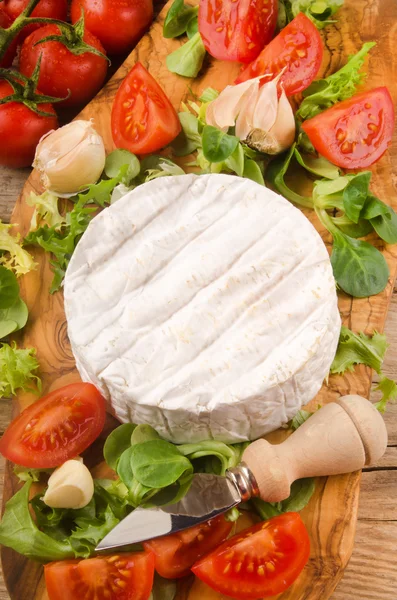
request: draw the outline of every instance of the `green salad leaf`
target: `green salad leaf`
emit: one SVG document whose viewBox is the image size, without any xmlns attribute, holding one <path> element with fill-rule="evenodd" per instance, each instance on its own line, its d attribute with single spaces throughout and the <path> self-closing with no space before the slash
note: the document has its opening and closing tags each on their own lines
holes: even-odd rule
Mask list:
<svg viewBox="0 0 397 600">
<path fill-rule="evenodd" d="M 299 164 L 307 171 L 311 174 L 320 177 L 327 179 L 335 179 L 339 177 L 340 173 L 340 169 L 331 163 L 326 159 L 322 156 L 316 157 L 311 154 L 303 155 L 295 145 L 294 156 Z"/>
<path fill-rule="evenodd" d="M 9 308 L 15 303 L 19 296 L 19 286 L 16 277 L 13 272 L 6 268 L 0 265 L 0 310 Z"/>
<path fill-rule="evenodd" d="M 394 402 L 397 400 L 397 385 L 395 381 L 388 378 L 383 375 L 378 384 L 375 386 L 374 391 L 382 391 L 382 397 L 380 401 L 374 404 L 374 405 L 381 413 L 385 412 L 387 405 L 389 401 Z"/>
<path fill-rule="evenodd" d="M 141 485 L 151 488 L 164 488 L 176 482 L 182 475 L 186 475 L 193 472 L 193 468 L 189 460 L 181 454 L 176 446 L 164 440 L 158 439 L 154 439 L 134 445 L 131 450 L 131 467 L 134 475 Z"/>
<path fill-rule="evenodd" d="M 194 6 L 185 5 L 183 0 L 174 0 L 166 16 L 163 27 L 163 36 L 166 38 L 175 38 L 186 33 L 190 22 L 197 17 L 198 11 L 198 6 L 192 7 Z"/>
<path fill-rule="evenodd" d="M 123 173 L 127 164 L 128 167 L 125 174 L 123 183 L 128 185 L 133 179 L 139 175 L 141 169 L 139 160 L 135 155 L 128 151 L 123 149 L 117 149 L 110 153 L 106 158 L 105 166 L 104 170 L 105 174 L 110 180 L 115 178 L 120 179 L 120 172 Z"/>
<path fill-rule="evenodd" d="M 311 118 L 330 107 L 339 102 L 348 99 L 354 95 L 358 86 L 363 82 L 366 74 L 359 72 L 369 51 L 376 45 L 375 42 L 366 42 L 359 52 L 349 58 L 347 63 L 340 70 L 324 79 L 314 81 L 303 93 L 304 98 L 296 114 L 296 118 L 301 121 Z"/>
<path fill-rule="evenodd" d="M 37 267 L 31 256 L 20 244 L 20 237 L 18 233 L 16 236 L 11 235 L 10 231 L 14 225 L 9 225 L 5 224 L 0 221 L 0 264 L 13 271 L 18 276 L 25 274 Z"/>
<path fill-rule="evenodd" d="M 176 597 L 177 591 L 177 585 L 175 581 L 169 579 L 165 579 L 161 577 L 156 573 L 155 573 L 152 591 L 149 600 L 172 600 Z"/>
<path fill-rule="evenodd" d="M 20 330 L 26 325 L 28 318 L 28 310 L 24 301 L 19 297 L 10 308 L 0 310 L 0 340 L 12 333 Z"/>
<path fill-rule="evenodd" d="M 282 28 L 286 25 L 301 12 L 305 14 L 316 26 L 318 29 L 322 29 L 327 25 L 334 22 L 332 18 L 343 4 L 345 0 L 279 0 L 279 16 L 278 18 L 279 28 Z"/>
<path fill-rule="evenodd" d="M 202 134 L 202 146 L 205 159 L 212 163 L 219 163 L 227 160 L 235 151 L 239 143 L 239 139 L 235 136 L 229 135 L 214 127 L 209 125 L 205 125 Z"/>
<path fill-rule="evenodd" d="M 131 437 L 136 425 L 128 423 L 121 425 L 112 431 L 105 441 L 103 452 L 104 458 L 109 467 L 115 470 L 117 469 L 117 465 L 121 456 L 125 450 L 131 446 Z"/>
<path fill-rule="evenodd" d="M 315 490 L 315 482 L 313 478 L 308 478 L 304 479 L 298 480 L 291 485 L 290 496 L 284 501 L 276 503 L 268 503 L 259 498 L 252 498 L 249 503 L 253 506 L 255 510 L 261 518 L 261 519 L 266 520 L 287 512 L 298 512 L 307 506 Z"/>
<path fill-rule="evenodd" d="M 294 204 L 300 206 L 308 208 L 313 208 L 313 201 L 310 197 L 305 197 L 292 190 L 287 184 L 285 178 L 295 152 L 295 143 L 287 153 L 271 161 L 266 172 L 266 177 L 269 182 L 277 191 Z"/>
<path fill-rule="evenodd" d="M 347 327 L 342 325 L 336 354 L 330 368 L 331 374 L 342 374 L 347 371 L 354 372 L 354 366 L 358 364 L 363 364 L 369 366 L 379 374 L 381 374 L 381 369 L 385 354 L 388 347 L 386 336 L 375 331 L 372 336 L 367 335 L 362 332 L 356 334 Z"/>
<path fill-rule="evenodd" d="M 311 417 L 314 413 L 302 409 L 297 412 L 297 413 L 290 423 L 290 428 L 294 431 L 296 430 Z"/>
<path fill-rule="evenodd" d="M 39 364 L 36 358 L 36 353 L 35 349 L 17 349 L 15 342 L 11 345 L 4 343 L 0 345 L 0 397 L 9 397 L 16 394 L 17 389 L 21 389 L 25 391 L 41 391 L 41 381 L 37 374 L 39 368 Z"/>
<path fill-rule="evenodd" d="M 172 72 L 185 77 L 196 78 L 201 69 L 206 55 L 206 51 L 200 34 L 198 30 L 190 39 L 176 50 L 167 56 L 166 61 L 167 68 Z"/>
<path fill-rule="evenodd" d="M 40 195 L 31 192 L 29 197 L 25 200 L 27 204 L 34 207 L 34 213 L 33 213 L 30 225 L 30 230 L 35 230 L 42 224 L 46 224 L 49 226 L 59 230 L 65 223 L 65 218 L 60 214 L 58 204 L 58 197 L 50 192 L 47 191 Z"/>
</svg>

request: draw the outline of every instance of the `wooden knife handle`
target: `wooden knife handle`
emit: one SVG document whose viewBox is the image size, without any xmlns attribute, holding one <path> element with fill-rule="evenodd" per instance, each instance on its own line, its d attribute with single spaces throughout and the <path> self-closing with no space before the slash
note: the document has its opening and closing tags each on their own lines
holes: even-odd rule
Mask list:
<svg viewBox="0 0 397 600">
<path fill-rule="evenodd" d="M 382 416 L 368 400 L 358 395 L 348 395 L 321 408 L 284 442 L 278 445 L 273 445 L 262 439 L 253 442 L 244 452 L 243 460 L 256 478 L 261 498 L 266 501 L 273 502 L 282 501 L 290 495 L 290 486 L 295 480 L 307 477 L 342 474 L 358 470 L 378 460 L 385 452 L 387 445 L 387 430 Z"/>
</svg>

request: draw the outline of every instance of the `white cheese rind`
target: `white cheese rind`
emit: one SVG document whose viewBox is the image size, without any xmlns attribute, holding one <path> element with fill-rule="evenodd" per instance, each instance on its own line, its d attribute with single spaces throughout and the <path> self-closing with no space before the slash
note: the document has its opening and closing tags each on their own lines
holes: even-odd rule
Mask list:
<svg viewBox="0 0 397 600">
<path fill-rule="evenodd" d="M 227 442 L 255 439 L 289 421 L 302 405 L 314 397 L 328 373 L 338 343 L 340 323 L 334 279 L 327 251 L 318 233 L 304 215 L 279 195 L 249 180 L 227 175 L 211 175 L 160 178 L 137 188 L 93 219 L 72 257 L 65 279 L 65 306 L 70 340 L 78 369 L 83 379 L 97 385 L 109 400 L 117 417 L 122 421 L 149 423 L 164 437 L 179 444 L 213 438 Z"/>
</svg>

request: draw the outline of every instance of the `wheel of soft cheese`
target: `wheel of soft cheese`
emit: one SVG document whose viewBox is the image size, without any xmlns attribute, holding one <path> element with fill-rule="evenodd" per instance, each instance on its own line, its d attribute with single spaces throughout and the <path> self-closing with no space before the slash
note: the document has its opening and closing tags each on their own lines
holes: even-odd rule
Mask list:
<svg viewBox="0 0 397 600">
<path fill-rule="evenodd" d="M 302 213 L 281 196 L 250 180 L 222 174 L 190 175 L 160 178 L 138 187 L 94 218 L 77 246 L 66 274 L 64 293 L 69 336 L 78 369 L 83 380 L 94 383 L 110 402 L 115 415 L 123 422 L 150 423 L 164 438 L 180 443 L 214 439 L 230 443 L 258 438 L 290 420 L 302 406 L 315 396 L 328 372 L 335 353 L 340 331 L 340 323 L 334 279 L 327 251 L 318 233 Z"/>
</svg>

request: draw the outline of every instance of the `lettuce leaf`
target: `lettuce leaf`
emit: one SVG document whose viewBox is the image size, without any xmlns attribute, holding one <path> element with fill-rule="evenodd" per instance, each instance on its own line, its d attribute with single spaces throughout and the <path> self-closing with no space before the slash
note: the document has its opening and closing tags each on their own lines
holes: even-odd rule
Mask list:
<svg viewBox="0 0 397 600">
<path fill-rule="evenodd" d="M 305 14 L 316 26 L 318 29 L 322 29 L 328 24 L 334 22 L 332 18 L 333 16 L 343 4 L 345 0 L 281 0 L 279 3 L 279 26 L 283 27 L 287 24 L 301 12 Z"/>
<path fill-rule="evenodd" d="M 66 223 L 65 218 L 60 214 L 58 206 L 58 197 L 50 192 L 47 191 L 40 195 L 31 192 L 30 196 L 26 200 L 27 205 L 35 207 L 30 226 L 30 231 L 35 230 L 43 223 L 58 230 Z"/>
<path fill-rule="evenodd" d="M 397 399 L 397 385 L 395 381 L 383 376 L 376 387 L 375 386 L 374 391 L 382 391 L 382 396 L 381 400 L 374 405 L 381 413 L 385 412 L 388 401 L 395 402 Z"/>
<path fill-rule="evenodd" d="M 36 358 L 36 350 L 32 348 L 28 349 L 17 349 L 15 342 L 11 345 L 7 344 L 1 344 L 0 351 L 0 397 L 8 397 L 15 394 L 18 389 L 26 391 L 41 391 L 41 381 L 36 373 L 39 367 L 39 364 Z"/>
<path fill-rule="evenodd" d="M 0 219 L 0 263 L 9 269 L 14 271 L 17 276 L 23 275 L 36 268 L 36 264 L 31 256 L 20 244 L 20 235 L 13 236 L 10 234 L 10 230 L 14 225 L 8 225 L 1 222 Z"/>
<path fill-rule="evenodd" d="M 386 340 L 386 336 L 375 331 L 372 336 L 367 335 L 362 332 L 356 334 L 346 327 L 342 325 L 338 345 L 335 357 L 331 365 L 330 372 L 333 374 L 342 374 L 347 371 L 354 372 L 354 366 L 358 364 L 364 364 L 371 367 L 379 374 L 381 374 L 381 368 L 388 345 Z"/>
<path fill-rule="evenodd" d="M 361 73 L 360 70 L 369 51 L 376 45 L 375 42 L 366 42 L 359 52 L 349 58 L 347 63 L 338 71 L 324 79 L 314 81 L 303 93 L 304 98 L 296 114 L 296 118 L 301 121 L 312 118 L 321 112 L 341 101 L 348 99 L 354 95 L 358 86 L 362 83 L 366 75 L 365 73 Z"/>
</svg>

